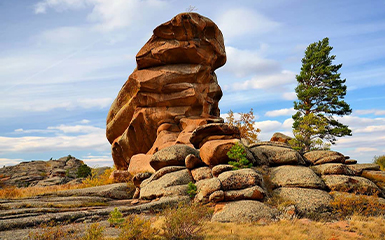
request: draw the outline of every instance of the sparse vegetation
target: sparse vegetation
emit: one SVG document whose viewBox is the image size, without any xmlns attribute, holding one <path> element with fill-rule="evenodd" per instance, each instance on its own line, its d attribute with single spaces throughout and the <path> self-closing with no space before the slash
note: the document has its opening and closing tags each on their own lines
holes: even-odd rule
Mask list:
<svg viewBox="0 0 385 240">
<path fill-rule="evenodd" d="M 99 223 L 93 223 L 87 228 L 85 234 L 81 239 L 82 240 L 103 240 L 105 239 L 103 234 L 104 228 L 105 227 L 100 226 Z"/>
<path fill-rule="evenodd" d="M 255 127 L 255 121 L 254 119 L 255 117 L 253 113 L 253 109 L 251 109 L 249 113 L 237 113 L 240 115 L 240 119 L 235 119 L 234 113 L 230 110 L 228 113 L 228 117 L 226 117 L 226 123 L 232 126 L 238 127 L 240 131 L 241 137 L 247 140 L 250 144 L 258 142 L 258 134 L 261 130 L 260 129 Z"/>
<path fill-rule="evenodd" d="M 77 178 L 85 178 L 91 175 L 92 169 L 88 166 L 85 164 L 82 165 L 78 167 L 80 168 L 77 169 L 77 173 L 76 174 Z"/>
<path fill-rule="evenodd" d="M 77 229 L 73 230 L 75 229 L 64 228 L 61 226 L 54 226 L 54 222 L 49 224 L 44 224 L 39 227 L 38 230 L 32 231 L 29 232 L 27 239 L 30 240 L 52 240 L 71 239 L 76 239 L 76 234 L 78 231 Z"/>
<path fill-rule="evenodd" d="M 118 240 L 150 240 L 161 239 L 159 235 L 159 230 L 151 226 L 151 221 L 146 219 L 145 216 L 141 215 L 129 215 L 126 219 L 121 228 L 121 231 L 119 235 Z"/>
<path fill-rule="evenodd" d="M 110 225 L 110 226 L 114 227 L 121 226 L 125 220 L 124 221 L 123 215 L 118 209 L 116 206 L 112 212 L 110 212 L 108 221 Z"/>
<path fill-rule="evenodd" d="M 187 192 L 191 199 L 193 199 L 197 193 L 197 189 L 196 185 L 192 182 L 189 182 L 188 184 L 188 188 Z"/>
<path fill-rule="evenodd" d="M 378 164 L 383 172 L 384 170 L 385 172 L 385 155 L 382 155 L 378 156 L 374 156 L 373 163 Z"/>
<path fill-rule="evenodd" d="M 104 185 L 111 184 L 113 183 L 113 179 L 110 179 L 110 177 L 111 173 L 115 170 L 114 168 L 110 168 L 106 170 L 105 169 L 104 173 L 98 176 L 98 173 L 97 169 L 92 169 L 91 171 L 91 175 L 90 175 L 84 180 L 83 181 L 83 185 L 84 183 L 85 187 L 91 187 Z"/>
<path fill-rule="evenodd" d="M 166 209 L 163 213 L 165 219 L 162 227 L 163 231 L 163 236 L 167 239 L 199 239 L 203 237 L 202 232 L 206 225 L 204 221 L 210 219 L 212 213 L 208 207 L 199 205 L 190 205 L 181 203 L 177 207 L 173 208 Z"/>
<path fill-rule="evenodd" d="M 252 167 L 252 165 L 246 157 L 246 151 L 242 145 L 238 143 L 235 144 L 235 145 L 231 147 L 231 149 L 227 152 L 227 156 L 231 159 L 236 160 L 234 161 L 229 161 L 228 164 L 232 165 L 235 170 L 242 168 L 248 168 Z"/>
</svg>

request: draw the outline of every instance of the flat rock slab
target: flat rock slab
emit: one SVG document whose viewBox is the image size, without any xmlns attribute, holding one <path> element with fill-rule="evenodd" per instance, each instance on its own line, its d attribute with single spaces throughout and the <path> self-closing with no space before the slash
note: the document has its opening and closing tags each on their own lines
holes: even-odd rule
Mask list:
<svg viewBox="0 0 385 240">
<path fill-rule="evenodd" d="M 353 192 L 367 195 L 378 194 L 381 192 L 379 188 L 371 181 L 363 177 L 352 176 L 338 175 L 324 175 L 322 177 L 328 187 L 329 188 L 334 191 L 351 192 Z"/>
<path fill-rule="evenodd" d="M 385 171 L 378 171 L 364 170 L 362 173 L 362 177 L 364 177 L 374 182 L 379 187 L 383 190 L 385 190 Z"/>
<path fill-rule="evenodd" d="M 265 165 L 275 166 L 280 165 L 305 165 L 305 162 L 301 155 L 296 151 L 290 148 L 277 146 L 261 145 L 255 146 L 250 148 L 250 150 L 254 156 L 254 157 L 260 164 Z"/>
<path fill-rule="evenodd" d="M 172 146 L 162 149 L 154 154 L 151 158 L 150 160 L 150 164 L 156 171 L 164 167 L 171 166 L 185 166 L 185 158 L 190 154 L 192 154 L 199 158 L 199 151 L 194 148 L 190 147 L 186 145 L 177 144 L 177 145 Z"/>
<path fill-rule="evenodd" d="M 271 177 L 271 181 L 275 187 L 299 187 L 308 188 L 325 189 L 326 187 L 325 183 L 323 182 L 321 178 L 316 175 L 310 168 L 302 166 L 281 166 L 272 169 L 270 176 Z"/>
<path fill-rule="evenodd" d="M 60 196 L 64 197 L 71 196 L 97 196 L 110 198 L 117 199 L 127 199 L 132 198 L 133 192 L 134 189 L 132 189 L 126 184 L 128 183 L 115 183 L 117 184 L 113 184 L 101 186 L 79 189 L 60 191 L 53 193 L 49 193 L 41 195 L 42 196 Z"/>
<path fill-rule="evenodd" d="M 355 175 L 355 172 L 350 169 L 347 165 L 339 163 L 326 163 L 328 164 L 324 164 L 313 166 L 311 168 L 312 170 L 319 175 Z"/>
<path fill-rule="evenodd" d="M 292 202 L 296 205 L 297 210 L 301 213 L 307 213 L 321 210 L 326 208 L 330 205 L 330 201 L 332 200 L 331 196 L 325 191 L 317 189 L 297 188 L 293 188 L 284 187 L 273 190 L 273 194 L 277 194 L 282 200 L 286 200 Z"/>
<path fill-rule="evenodd" d="M 364 170 L 367 170 L 380 171 L 380 166 L 376 164 L 355 164 L 353 165 L 348 165 L 348 166 L 355 174 L 356 175 L 361 175 Z"/>
<path fill-rule="evenodd" d="M 308 152 L 303 155 L 307 160 L 311 162 L 315 165 L 323 164 L 328 163 L 344 163 L 345 161 L 345 156 L 342 154 L 338 152 L 326 150 L 315 150 L 317 151 L 312 151 Z"/>
<path fill-rule="evenodd" d="M 258 201 L 248 200 L 240 200 L 242 201 L 237 201 L 225 203 L 220 203 L 216 205 L 216 210 L 211 220 L 211 221 L 216 222 L 252 222 L 257 221 L 262 219 L 267 221 L 275 219 L 277 215 L 277 210 L 271 208 L 263 203 Z"/>
<path fill-rule="evenodd" d="M 240 130 L 237 127 L 233 126 L 223 123 L 211 123 L 204 125 L 200 126 L 193 131 L 191 136 L 190 141 L 194 146 L 196 148 L 200 148 L 207 140 L 207 138 L 214 136 L 223 136 L 230 137 L 227 139 L 235 139 L 233 138 L 239 139 L 241 138 L 240 134 Z"/>
</svg>

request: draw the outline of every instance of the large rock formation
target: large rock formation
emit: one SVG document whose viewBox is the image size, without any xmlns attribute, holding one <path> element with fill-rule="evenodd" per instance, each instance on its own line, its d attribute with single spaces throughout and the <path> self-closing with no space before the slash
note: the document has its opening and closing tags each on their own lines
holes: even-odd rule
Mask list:
<svg viewBox="0 0 385 240">
<path fill-rule="evenodd" d="M 137 67 L 125 83 L 111 107 L 107 117 L 107 138 L 112 145 L 112 154 L 115 165 L 119 171 L 127 169 L 132 156 L 139 153 L 152 154 L 166 147 L 178 144 L 192 145 L 189 140 L 192 132 L 199 126 L 204 124 L 223 121 L 219 116 L 218 102 L 223 94 L 218 84 L 214 70 L 225 64 L 226 58 L 223 36 L 216 24 L 209 19 L 196 13 L 183 13 L 178 15 L 171 20 L 159 26 L 153 31 L 153 35 L 136 55 Z"/>
</svg>

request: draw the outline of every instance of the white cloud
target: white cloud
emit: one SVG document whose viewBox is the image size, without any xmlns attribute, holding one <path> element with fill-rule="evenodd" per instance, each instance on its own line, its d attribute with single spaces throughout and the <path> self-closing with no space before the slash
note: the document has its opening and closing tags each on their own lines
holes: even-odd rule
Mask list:
<svg viewBox="0 0 385 240">
<path fill-rule="evenodd" d="M 263 58 L 260 50 L 241 50 L 227 45 L 226 50 L 227 60 L 226 65 L 223 67 L 223 71 L 229 72 L 233 74 L 237 77 L 242 77 L 247 76 L 251 74 L 254 75 L 258 74 L 259 75 L 275 72 L 279 72 L 281 67 L 277 61 L 272 60 Z"/>
<path fill-rule="evenodd" d="M 373 114 L 377 116 L 385 115 L 385 110 L 373 109 L 369 109 L 365 110 L 354 110 L 353 113 L 357 115 L 362 115 Z"/>
<path fill-rule="evenodd" d="M 357 148 L 353 151 L 358 153 L 361 152 L 377 152 L 378 150 L 377 148 L 365 147 L 361 147 Z"/>
<path fill-rule="evenodd" d="M 290 71 L 284 70 L 279 73 L 269 75 L 265 76 L 255 76 L 248 80 L 241 83 L 234 83 L 233 86 L 233 90 L 238 91 L 242 90 L 259 89 L 284 88 L 284 84 L 285 85 L 293 83 L 295 78 L 295 73 Z"/>
<path fill-rule="evenodd" d="M 112 166 L 113 165 L 113 161 L 111 156 L 110 154 L 108 155 L 97 156 L 89 155 L 83 156 L 82 159 L 86 164 L 92 167 Z"/>
<path fill-rule="evenodd" d="M 99 132 L 100 128 L 92 126 L 82 125 L 77 125 L 73 126 L 67 125 L 59 125 L 61 126 L 51 127 L 46 128 L 49 130 L 58 130 L 64 133 L 84 133 Z"/>
<path fill-rule="evenodd" d="M 297 98 L 297 96 L 295 92 L 284 92 L 282 96 L 284 100 L 296 100 Z"/>
<path fill-rule="evenodd" d="M 91 121 L 87 119 L 84 119 L 80 121 L 80 123 L 85 124 L 87 124 L 91 122 Z"/>
<path fill-rule="evenodd" d="M 4 158 L 0 158 L 0 164 L 4 166 L 10 166 L 15 165 L 21 162 L 22 161 L 24 160 L 22 159 L 14 159 Z M 1 165 L 0 167 L 2 167 Z"/>
<path fill-rule="evenodd" d="M 45 0 L 37 3 L 35 6 L 35 14 L 46 13 L 49 8 L 51 8 L 57 11 L 76 10 L 88 7 L 92 7 L 92 11 L 87 17 L 88 20 L 95 23 L 95 29 L 103 31 L 110 31 L 130 26 L 138 22 L 144 23 L 145 19 L 154 16 L 168 6 L 167 1 L 155 0 L 116 0 L 112 1 L 108 0 Z"/>
<path fill-rule="evenodd" d="M 282 116 L 290 116 L 297 112 L 293 109 L 295 108 L 286 108 L 282 109 L 269 111 L 265 113 L 265 116 L 273 117 Z"/>
<path fill-rule="evenodd" d="M 226 41 L 227 38 L 233 38 L 248 34 L 261 34 L 273 31 L 277 29 L 281 24 L 268 18 L 257 12 L 250 9 L 242 8 L 238 8 L 234 9 L 231 9 L 224 12 L 217 18 L 217 23 L 219 27 L 222 31 Z"/>
</svg>

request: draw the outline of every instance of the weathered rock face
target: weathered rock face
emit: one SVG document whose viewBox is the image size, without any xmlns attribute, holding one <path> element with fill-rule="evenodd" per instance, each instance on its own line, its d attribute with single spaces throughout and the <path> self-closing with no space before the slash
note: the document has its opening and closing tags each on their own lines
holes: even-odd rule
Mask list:
<svg viewBox="0 0 385 240">
<path fill-rule="evenodd" d="M 172 20 L 157 27 L 149 41 L 145 44 L 136 56 L 137 67 L 125 83 L 111 107 L 107 117 L 107 128 L 106 132 L 107 138 L 112 145 L 112 155 L 116 167 L 123 170 L 127 169 L 132 156 L 139 153 L 155 154 L 158 150 L 177 144 L 184 144 L 192 146 L 189 140 L 192 133 L 198 126 L 210 123 L 223 122 L 219 115 L 218 102 L 222 96 L 222 92 L 218 84 L 214 70 L 223 65 L 226 60 L 225 48 L 221 31 L 211 20 L 196 13 L 183 13 L 176 16 Z"/>
</svg>

